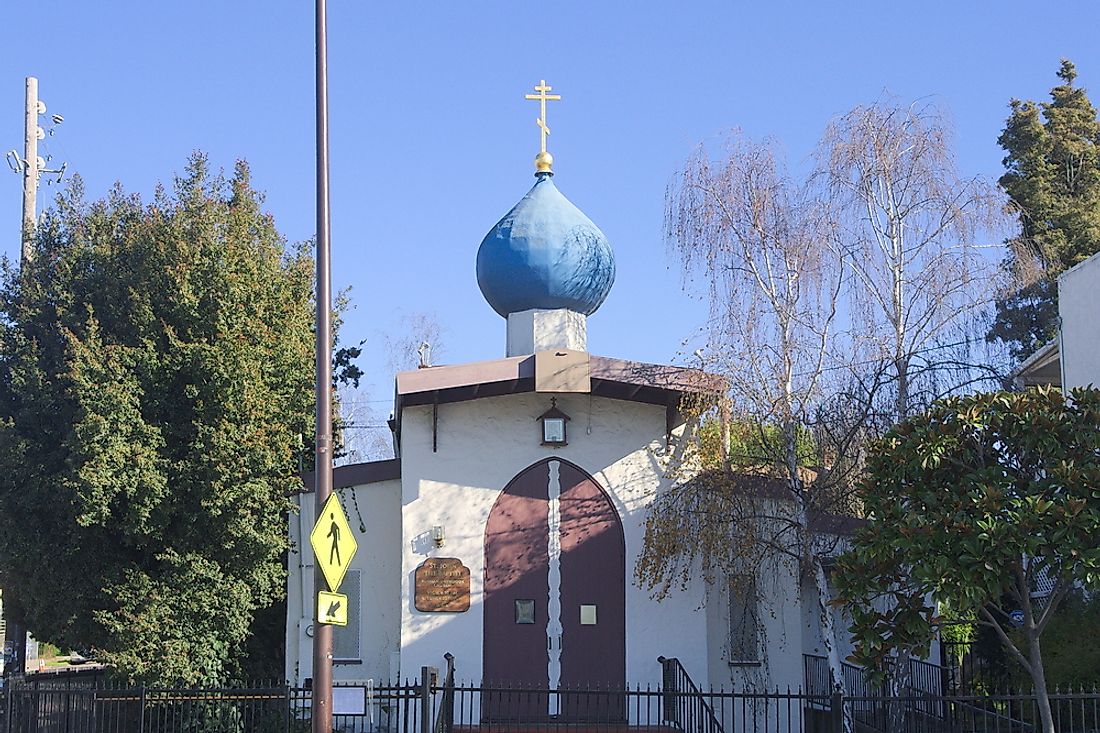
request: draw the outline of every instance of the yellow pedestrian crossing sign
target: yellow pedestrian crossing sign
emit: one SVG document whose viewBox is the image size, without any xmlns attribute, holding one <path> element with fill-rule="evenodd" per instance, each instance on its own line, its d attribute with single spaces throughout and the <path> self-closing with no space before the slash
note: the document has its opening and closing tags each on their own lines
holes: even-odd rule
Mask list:
<svg viewBox="0 0 1100 733">
<path fill-rule="evenodd" d="M 337 593 L 321 591 L 318 594 L 318 601 L 317 618 L 320 623 L 341 626 L 346 626 L 348 622 L 348 607 L 347 596 Z"/>
<path fill-rule="evenodd" d="M 315 561 L 322 571 L 330 590 L 334 593 L 338 590 L 357 548 L 357 543 L 353 535 L 337 495 L 334 491 L 325 502 L 310 536 L 311 545 L 314 551 Z"/>
</svg>

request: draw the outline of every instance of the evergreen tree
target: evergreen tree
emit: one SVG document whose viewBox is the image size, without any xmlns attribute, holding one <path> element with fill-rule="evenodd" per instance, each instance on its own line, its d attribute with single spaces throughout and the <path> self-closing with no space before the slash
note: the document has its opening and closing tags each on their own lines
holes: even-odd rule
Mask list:
<svg viewBox="0 0 1100 733">
<path fill-rule="evenodd" d="M 1058 75 L 1062 83 L 1052 89 L 1050 103 L 1012 100 L 1010 115 L 998 142 L 1007 153 L 1003 161 L 1006 171 L 999 181 L 1012 200 L 1018 212 L 1020 233 L 1008 242 L 1010 254 L 1004 262 L 1017 288 L 996 303 L 996 319 L 987 339 L 1007 343 L 1014 358 L 1024 359 L 1057 334 L 1057 275 L 1100 250 L 1100 121 L 1083 88 L 1075 86 L 1076 70 L 1071 61 L 1063 60 Z"/>
<path fill-rule="evenodd" d="M 215 683 L 233 678 L 256 612 L 284 596 L 289 496 L 299 488 L 301 436 L 311 434 L 314 392 L 313 267 L 307 246 L 288 247 L 250 184 L 248 166 L 239 162 L 231 180 L 208 174 L 205 158 L 195 155 L 171 192 L 159 188 L 149 206 L 117 187 L 106 200 L 86 205 L 77 181 L 40 226 L 34 260 L 20 273 L 7 268 L 0 299 L 0 586 L 13 589 L 31 632 L 63 648 L 91 647 L 126 680 L 166 684 Z"/>
</svg>

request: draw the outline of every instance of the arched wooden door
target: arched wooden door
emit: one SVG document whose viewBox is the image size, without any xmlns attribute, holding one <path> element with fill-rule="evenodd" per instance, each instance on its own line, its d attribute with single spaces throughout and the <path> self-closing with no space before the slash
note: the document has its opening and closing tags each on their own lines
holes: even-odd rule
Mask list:
<svg viewBox="0 0 1100 733">
<path fill-rule="evenodd" d="M 535 688 L 544 692 L 486 698 L 482 713 L 489 719 L 621 720 L 626 713 L 621 697 L 592 691 L 625 690 L 625 548 L 621 520 L 611 500 L 591 476 L 569 462 L 553 458 L 529 466 L 508 483 L 491 510 L 486 529 L 483 653 L 484 679 L 487 686 Z"/>
</svg>

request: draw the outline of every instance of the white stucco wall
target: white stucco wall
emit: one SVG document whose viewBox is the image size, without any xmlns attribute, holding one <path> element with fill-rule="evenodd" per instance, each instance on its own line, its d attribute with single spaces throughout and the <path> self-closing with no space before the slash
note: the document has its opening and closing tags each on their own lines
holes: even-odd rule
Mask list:
<svg viewBox="0 0 1100 733">
<path fill-rule="evenodd" d="M 385 680 L 416 677 L 421 666 L 444 667 L 443 653 L 455 654 L 458 679 L 478 682 L 482 675 L 484 535 L 489 512 L 507 483 L 530 465 L 551 456 L 568 460 L 592 475 L 611 497 L 623 524 L 626 556 L 626 678 L 629 684 L 660 684 L 659 656 L 677 656 L 698 685 L 739 689 L 795 689 L 803 684 L 802 653 L 815 653 L 818 629 L 808 627 L 805 606 L 812 596 L 801 591 L 795 564 L 783 558 L 762 559 L 756 567 L 765 664 L 755 667 L 729 664 L 727 591 L 706 593 L 703 580 L 658 602 L 633 583 L 633 567 L 642 547 L 648 504 L 670 484 L 666 477 L 665 408 L 579 394 L 557 394 L 558 407 L 570 415 L 569 445 L 556 449 L 540 445 L 538 416 L 549 406 L 549 395 L 529 393 L 439 405 L 438 452 L 432 452 L 432 407 L 408 407 L 403 415 L 402 476 L 398 479 L 340 490 L 360 548 L 351 566 L 362 571 L 362 600 L 352 617 L 361 626 L 361 664 L 335 666 L 335 678 L 342 681 Z M 307 535 L 313 524 L 313 496 L 306 494 L 301 514 L 291 518 L 291 538 L 298 550 L 290 555 L 291 576 L 288 591 L 287 678 L 298 683 L 311 676 L 312 554 Z M 428 557 L 457 557 L 471 570 L 471 609 L 459 614 L 418 612 L 413 606 L 413 572 Z M 435 524 L 446 527 L 446 544 L 436 549 L 429 532 Z M 360 516 L 368 531 L 358 531 Z"/>
<path fill-rule="evenodd" d="M 349 624 L 358 624 L 360 633 L 360 663 L 336 663 L 333 677 L 337 681 L 396 680 L 396 670 L 391 668 L 399 649 L 400 631 L 401 482 L 395 479 L 339 490 L 358 549 L 348 570 L 361 570 L 360 604 L 349 608 Z M 312 674 L 313 572 L 313 552 L 308 539 L 315 517 L 314 494 L 299 495 L 300 513 L 290 518 L 290 535 L 293 548 L 289 556 L 287 611 L 288 616 L 286 646 L 287 679 L 299 685 Z M 359 530 L 361 520 L 367 532 Z"/>
<path fill-rule="evenodd" d="M 802 618 L 802 646 L 804 654 L 825 656 L 825 650 L 818 604 L 818 594 L 816 586 L 810 579 L 802 583 L 801 594 Z M 847 662 L 855 650 L 855 644 L 851 634 L 848 630 L 852 623 L 852 619 L 845 606 L 833 609 L 833 618 L 836 630 L 839 656 L 842 662 Z M 941 659 L 940 644 L 938 636 L 932 639 L 927 657 L 923 660 L 938 665 Z M 841 540 L 835 550 L 837 554 L 846 550 L 848 545 L 847 540 Z M 875 604 L 880 611 L 886 611 L 887 601 L 880 598 Z M 918 681 L 914 680 L 913 684 L 926 683 L 929 678 L 923 677 Z M 930 688 L 926 692 L 939 694 L 939 690 Z M 835 597 L 835 591 L 830 583 L 830 594 Z M 932 596 L 927 596 L 926 603 L 933 603 Z"/>
<path fill-rule="evenodd" d="M 1091 385 L 1100 386 L 1100 253 L 1093 256 L 1062 274 L 1059 279 L 1059 313 L 1061 321 L 1061 348 L 1063 371 L 1063 385 L 1067 388 Z"/>
<path fill-rule="evenodd" d="M 556 394 L 558 407 L 570 415 L 568 445 L 557 449 L 540 445 L 538 416 L 549 407 L 550 395 L 527 393 L 440 405 L 438 415 L 438 452 L 432 452 L 432 407 L 411 407 L 404 411 L 402 430 L 402 523 L 405 529 L 401 552 L 401 676 L 417 675 L 422 665 L 442 667 L 444 652 L 454 653 L 457 678 L 476 681 L 482 676 L 482 595 L 484 579 L 484 534 L 489 513 L 500 492 L 515 475 L 537 461 L 553 455 L 572 462 L 591 474 L 606 490 L 620 513 L 626 544 L 626 677 L 629 683 L 658 683 L 661 676 L 657 656 L 678 656 L 696 681 L 707 684 L 706 624 L 702 588 L 674 594 L 658 604 L 631 582 L 633 566 L 642 546 L 646 508 L 659 491 L 669 486 L 660 462 L 665 453 L 665 411 L 662 407 L 577 394 Z M 471 571 L 471 609 L 464 614 L 420 613 L 413 606 L 413 575 L 415 568 L 430 556 L 459 558 Z M 446 527 L 446 546 L 437 550 L 428 536 L 433 525 Z"/>
<path fill-rule="evenodd" d="M 755 691 L 791 688 L 795 689 L 802 684 L 802 647 L 801 610 L 796 563 L 784 556 L 761 557 L 753 569 L 757 584 L 761 659 L 758 665 L 735 662 L 731 664 L 729 637 L 730 629 L 729 588 L 713 586 L 707 604 L 708 655 L 708 684 L 716 688 L 738 691 Z"/>
</svg>

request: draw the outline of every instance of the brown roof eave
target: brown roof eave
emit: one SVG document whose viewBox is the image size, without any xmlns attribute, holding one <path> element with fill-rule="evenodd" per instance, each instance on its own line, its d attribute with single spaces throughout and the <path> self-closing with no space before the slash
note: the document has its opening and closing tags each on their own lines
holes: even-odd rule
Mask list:
<svg viewBox="0 0 1100 733">
<path fill-rule="evenodd" d="M 400 460 L 395 458 L 386 460 L 352 464 L 335 467 L 333 471 L 333 490 L 397 479 L 401 477 Z M 311 493 L 315 490 L 316 480 L 315 472 L 309 472 L 302 475 L 303 488 L 300 493 Z"/>
<path fill-rule="evenodd" d="M 464 401 L 484 397 L 535 391 L 535 355 L 452 366 L 434 367 L 397 374 L 395 406 L 399 422 L 401 407 Z M 720 377 L 695 369 L 666 365 L 656 365 L 597 356 L 589 356 L 590 391 L 596 395 L 665 406 L 678 405 L 682 397 L 689 394 L 718 395 L 726 390 L 726 381 Z"/>
</svg>

